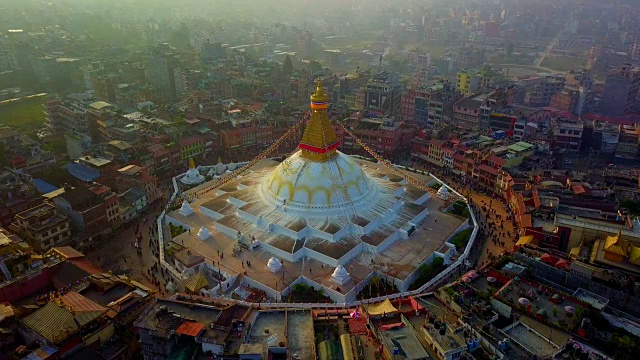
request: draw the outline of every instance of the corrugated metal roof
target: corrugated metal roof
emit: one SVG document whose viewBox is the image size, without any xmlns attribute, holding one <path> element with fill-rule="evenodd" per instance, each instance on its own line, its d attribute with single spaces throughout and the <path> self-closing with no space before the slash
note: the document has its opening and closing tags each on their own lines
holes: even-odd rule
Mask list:
<svg viewBox="0 0 640 360">
<path fill-rule="evenodd" d="M 201 289 L 205 288 L 209 286 L 209 282 L 205 275 L 199 272 L 184 280 L 183 284 L 186 289 L 193 293 L 197 292 Z"/>
<path fill-rule="evenodd" d="M 78 330 L 78 326 L 74 320 L 73 316 L 64 306 L 59 304 L 52 300 L 42 308 L 26 317 L 22 320 L 24 324 L 45 338 L 55 343 L 57 343 Z"/>
<path fill-rule="evenodd" d="M 52 342 L 56 343 L 64 339 L 75 332 L 81 327 L 91 322 L 106 313 L 106 309 L 83 296 L 75 292 L 71 292 L 54 301 L 51 301 L 42 308 L 31 314 L 23 319 L 23 323 L 34 331 Z"/>
</svg>

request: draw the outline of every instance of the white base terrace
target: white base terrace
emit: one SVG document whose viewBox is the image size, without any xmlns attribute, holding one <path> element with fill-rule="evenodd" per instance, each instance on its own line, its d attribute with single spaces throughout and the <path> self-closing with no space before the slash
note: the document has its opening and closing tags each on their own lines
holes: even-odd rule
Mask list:
<svg viewBox="0 0 640 360">
<path fill-rule="evenodd" d="M 271 298 L 281 299 L 287 295 L 293 285 L 300 283 L 323 288 L 326 295 L 338 302 L 351 302 L 374 274 L 386 278 L 402 291 L 406 291 L 417 275 L 417 268 L 422 264 L 431 262 L 434 256 L 445 257 L 445 264 L 461 264 L 462 255 L 457 257 L 454 246 L 446 242 L 457 232 L 469 226 L 469 222 L 443 212 L 446 203 L 437 197 L 430 197 L 429 193 L 409 185 L 383 166 L 363 160 L 355 160 L 376 186 L 375 202 L 350 210 L 347 214 L 327 217 L 293 216 L 277 204 L 265 198 L 263 182 L 279 163 L 271 160 L 263 160 L 242 176 L 218 188 L 202 194 L 190 204 L 194 213 L 184 215 L 177 209 L 166 216 L 166 221 L 192 230 L 171 240 L 206 258 L 209 263 L 219 264 L 224 272 L 240 278 L 233 285 L 247 285 L 264 290 Z M 350 274 L 350 281 L 338 285 L 332 275 L 339 264 Z M 274 255 L 283 265 L 282 271 L 272 272 L 265 266 Z M 196 234 L 204 227 L 210 231 L 211 237 L 203 241 Z M 245 248 L 236 256 L 231 256 L 239 241 Z M 427 184 L 436 181 L 430 176 L 417 176 Z M 229 288 L 225 295 L 229 295 L 235 289 Z M 221 260 L 218 252 L 225 254 Z M 170 237 L 165 230 L 164 238 Z M 469 244 L 473 243 L 475 232 Z M 249 260 L 251 267 L 245 266 Z"/>
</svg>

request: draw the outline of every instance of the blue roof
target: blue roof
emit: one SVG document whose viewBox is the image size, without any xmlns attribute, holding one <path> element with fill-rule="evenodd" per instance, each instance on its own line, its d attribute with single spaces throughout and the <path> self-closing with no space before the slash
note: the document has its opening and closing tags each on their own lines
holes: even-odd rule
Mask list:
<svg viewBox="0 0 640 360">
<path fill-rule="evenodd" d="M 100 177 L 100 173 L 96 170 L 86 166 L 73 162 L 64 166 L 68 172 L 68 173 L 82 181 L 87 182 L 94 181 Z"/>
<path fill-rule="evenodd" d="M 36 188 L 39 193 L 46 194 L 52 192 L 58 189 L 59 188 L 41 179 L 37 178 L 32 180 L 32 181 Z"/>
</svg>

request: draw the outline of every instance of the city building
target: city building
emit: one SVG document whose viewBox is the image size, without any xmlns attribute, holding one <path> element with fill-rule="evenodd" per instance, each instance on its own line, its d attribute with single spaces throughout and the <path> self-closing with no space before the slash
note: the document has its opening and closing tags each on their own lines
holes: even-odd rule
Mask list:
<svg viewBox="0 0 640 360">
<path fill-rule="evenodd" d="M 59 213 L 54 205 L 48 203 L 44 203 L 35 207 L 19 213 L 15 216 L 16 220 L 10 227 L 11 231 L 17 234 L 29 244 L 33 250 L 39 253 L 43 253 L 55 246 L 60 246 L 65 244 L 71 240 L 71 228 L 69 218 Z"/>
<path fill-rule="evenodd" d="M 473 131 L 483 128 L 482 124 L 488 124 L 489 121 L 491 108 L 488 101 L 488 94 L 482 95 L 475 95 L 461 99 L 453 105 L 453 113 L 452 120 L 453 124 L 462 128 Z"/>
<path fill-rule="evenodd" d="M 600 106 L 600 112 L 605 115 L 616 116 L 621 116 L 636 110 L 638 96 L 640 89 L 640 69 L 629 64 L 625 64 L 611 71 L 607 76 Z"/>
<path fill-rule="evenodd" d="M 470 94 L 477 89 L 477 84 L 472 84 L 473 77 L 469 71 L 465 69 L 457 74 L 456 89 L 460 92 L 466 96 L 472 95 Z"/>
<path fill-rule="evenodd" d="M 553 121 L 552 126 L 552 132 L 551 140 L 553 148 L 572 150 L 579 150 L 582 138 L 584 126 L 580 121 L 576 122 L 565 119 L 558 118 Z"/>
<path fill-rule="evenodd" d="M 387 116 L 401 116 L 400 112 L 402 91 L 402 87 L 397 76 L 385 71 L 381 71 L 371 77 L 364 90 L 364 109 L 382 110 Z"/>
<path fill-rule="evenodd" d="M 178 59 L 171 46 L 167 43 L 163 43 L 151 48 L 149 54 L 149 80 L 150 84 L 159 89 L 164 96 L 171 101 L 175 101 L 182 93 L 182 83 L 180 73 L 180 68 L 178 64 Z"/>
<path fill-rule="evenodd" d="M 636 125 L 625 125 L 620 127 L 620 132 L 615 152 L 615 156 L 618 158 L 634 160 L 637 159 L 640 140 L 639 138 L 640 132 L 640 128 Z"/>
<path fill-rule="evenodd" d="M 401 112 L 403 121 L 410 124 L 415 124 L 422 128 L 436 128 L 448 123 L 452 115 L 452 105 L 462 97 L 447 81 L 438 81 L 435 85 L 425 88 L 410 88 L 403 94 Z"/>
<path fill-rule="evenodd" d="M 392 158 L 403 153 L 410 148 L 411 142 L 417 133 L 417 129 L 412 125 L 408 125 L 398 121 L 394 121 L 389 118 L 357 118 L 349 121 L 348 125 L 354 135 L 359 138 L 378 153 L 385 157 Z M 362 155 L 368 155 L 356 141 L 347 136 L 344 140 L 343 144 L 341 148 L 347 150 L 351 153 L 362 153 Z"/>
<path fill-rule="evenodd" d="M 538 82 L 534 87 L 532 92 L 528 93 L 525 100 L 528 106 L 533 107 L 545 107 L 550 105 L 552 97 L 557 93 L 563 90 L 566 84 L 566 79 L 565 75 L 559 74 L 545 74 L 540 77 Z"/>
<path fill-rule="evenodd" d="M 110 233 L 112 229 L 108 226 L 107 211 L 104 199 L 100 196 L 93 192 L 85 185 L 83 185 L 73 188 L 69 186 L 51 194 L 47 194 L 47 199 L 54 204 L 58 212 L 66 216 L 70 220 L 72 231 L 72 235 L 76 248 L 81 249 L 92 244 L 94 241 L 101 240 L 103 235 Z"/>
<path fill-rule="evenodd" d="M 156 299 L 140 316 L 134 324 L 139 333 L 142 354 L 145 359 L 168 359 L 180 354 L 194 354 L 198 347 L 201 352 L 219 356 L 224 353 L 226 340 L 238 320 L 243 320 L 250 310 L 247 306 L 238 305 L 218 299 L 214 302 L 196 302 L 186 298 L 178 297 L 174 299 Z"/>
</svg>

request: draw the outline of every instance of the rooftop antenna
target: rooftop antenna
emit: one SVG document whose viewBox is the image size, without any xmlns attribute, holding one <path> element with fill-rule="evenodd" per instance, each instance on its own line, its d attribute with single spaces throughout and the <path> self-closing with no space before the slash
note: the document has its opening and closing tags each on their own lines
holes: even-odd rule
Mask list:
<svg viewBox="0 0 640 360">
<path fill-rule="evenodd" d="M 380 54 L 379 61 L 378 71 L 379 73 L 382 72 L 382 68 L 383 54 Z"/>
</svg>

